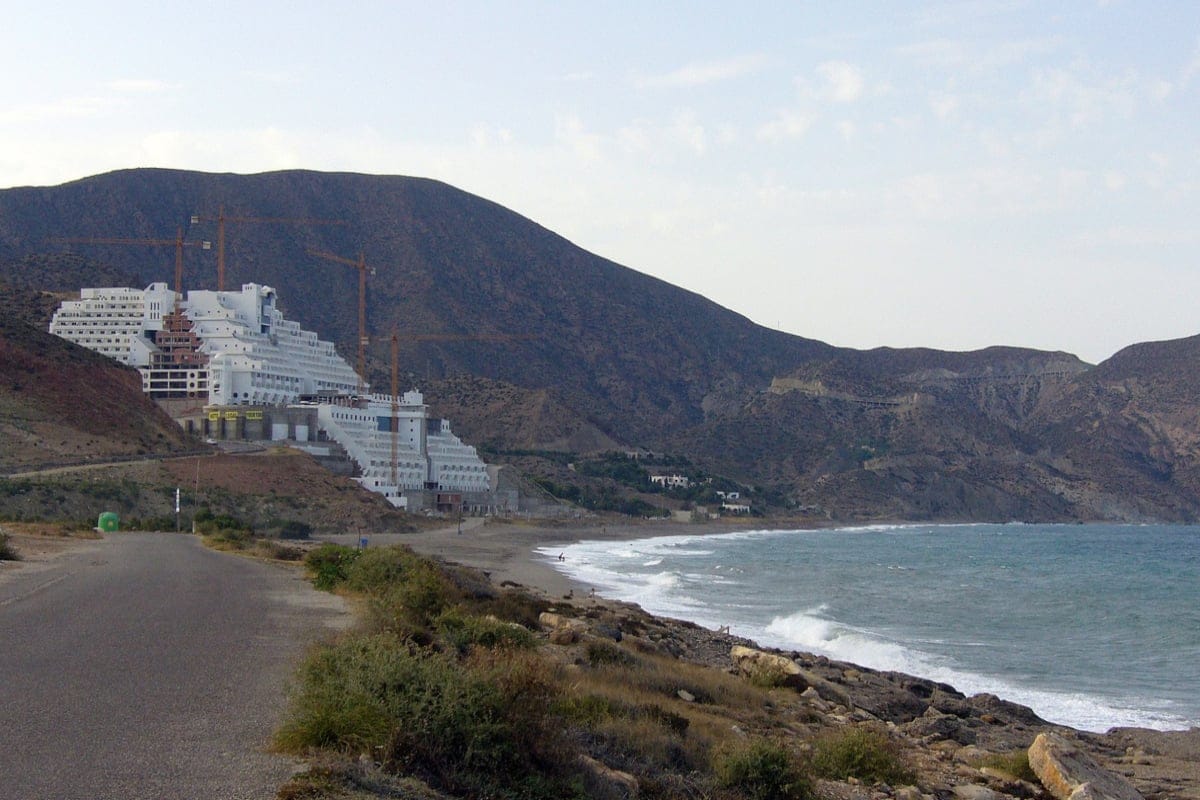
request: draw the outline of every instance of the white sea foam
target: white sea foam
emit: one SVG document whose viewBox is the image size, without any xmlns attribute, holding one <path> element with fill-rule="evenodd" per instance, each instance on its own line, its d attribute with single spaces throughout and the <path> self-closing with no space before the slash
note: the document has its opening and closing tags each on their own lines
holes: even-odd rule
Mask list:
<svg viewBox="0 0 1200 800">
<path fill-rule="evenodd" d="M 1101 693 L 1065 690 L 1047 682 L 1046 675 L 1020 674 L 1012 669 L 1001 675 L 982 674 L 980 666 L 966 667 L 958 658 L 977 664 L 988 663 L 969 653 L 996 646 L 981 630 L 906 632 L 904 623 L 886 630 L 871 630 L 844 623 L 827 605 L 817 604 L 796 612 L 781 612 L 779 603 L 788 593 L 764 567 L 774 557 L 761 554 L 787 551 L 788 544 L 738 545 L 745 540 L 821 535 L 830 531 L 743 531 L 730 534 L 672 536 L 626 542 L 592 541 L 540 548 L 539 555 L 560 571 L 610 597 L 637 602 L 652 613 L 687 619 L 710 628 L 731 624 L 733 632 L 772 646 L 804 650 L 878 669 L 899 671 L 947 683 L 968 694 L 987 692 L 1031 707 L 1046 720 L 1098 732 L 1118 725 L 1178 730 L 1198 723 L 1190 712 L 1167 701 L 1150 696 L 1117 696 L 1125 687 L 1117 684 Z M 873 525 L 841 532 L 848 533 L 903 535 L 950 534 L 949 526 Z M 909 587 L 910 563 L 890 559 L 869 561 L 897 579 L 897 587 Z M 984 532 L 1014 538 L 1027 535 L 1014 526 L 992 526 Z M 972 532 L 966 532 L 973 542 L 982 540 Z M 747 560 L 746 551 L 759 554 Z"/>
<path fill-rule="evenodd" d="M 1100 733 L 1112 727 L 1143 727 L 1167 730 L 1189 727 L 1189 720 L 1171 712 L 1169 704 L 1149 702 L 1144 698 L 1109 699 L 1078 692 L 1062 692 L 1039 689 L 991 676 L 975 674 L 957 667 L 953 662 L 819 616 L 824 609 L 814 609 L 771 620 L 758 638 L 761 643 L 788 649 L 798 649 L 881 670 L 901 672 L 948 684 L 969 695 L 986 692 L 1032 708 L 1048 721 Z"/>
</svg>

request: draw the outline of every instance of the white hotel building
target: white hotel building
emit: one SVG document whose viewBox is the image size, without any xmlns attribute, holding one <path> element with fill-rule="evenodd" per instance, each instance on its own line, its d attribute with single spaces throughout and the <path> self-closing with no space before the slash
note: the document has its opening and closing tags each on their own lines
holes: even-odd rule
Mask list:
<svg viewBox="0 0 1200 800">
<path fill-rule="evenodd" d="M 396 505 L 407 505 L 407 494 L 419 492 L 487 493 L 490 489 L 489 472 L 473 447 L 464 444 L 451 432 L 448 420 L 430 419 L 420 392 L 409 392 L 396 401 L 395 465 L 393 469 L 392 397 L 383 395 L 358 395 L 359 377 L 332 344 L 286 319 L 276 306 L 276 291 L 268 286 L 245 283 L 240 292 L 190 291 L 180 301 L 166 283 L 155 283 L 143 290 L 128 288 L 84 288 L 79 300 L 63 302 L 51 321 L 49 332 L 139 369 L 144 391 L 157 399 L 195 398 L 210 407 L 209 418 L 238 419 L 237 407 L 317 406 L 318 436 L 339 443 L 359 466 L 359 483 L 386 496 Z M 264 429 L 261 436 L 275 438 L 277 431 Z"/>
</svg>

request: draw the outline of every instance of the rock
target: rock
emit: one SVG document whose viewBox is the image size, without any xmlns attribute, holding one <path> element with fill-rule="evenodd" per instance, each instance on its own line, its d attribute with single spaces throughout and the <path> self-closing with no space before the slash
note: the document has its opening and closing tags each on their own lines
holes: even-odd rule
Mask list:
<svg viewBox="0 0 1200 800">
<path fill-rule="evenodd" d="M 636 778 L 631 774 L 614 769 L 586 755 L 582 755 L 579 760 L 584 769 L 584 782 L 589 791 L 587 795 L 597 797 L 630 799 L 638 797 L 638 784 Z"/>
<path fill-rule="evenodd" d="M 694 695 L 686 690 L 682 689 L 677 691 L 677 697 L 685 702 L 689 703 L 693 703 L 696 699 Z"/>
<path fill-rule="evenodd" d="M 764 675 L 772 676 L 777 685 L 791 687 L 803 693 L 810 685 L 802 676 L 803 671 L 795 662 L 783 656 L 768 653 L 740 645 L 734 645 L 730 652 L 730 657 L 736 670 L 745 676 Z"/>
<path fill-rule="evenodd" d="M 1077 743 L 1055 733 L 1040 733 L 1029 750 L 1029 763 L 1045 788 L 1058 800 L 1144 800 L 1141 794 L 1125 779 L 1100 767 Z"/>
<path fill-rule="evenodd" d="M 549 640 L 552 644 L 561 645 L 567 645 L 574 644 L 578 639 L 578 633 L 569 626 L 565 625 L 552 630 L 549 635 Z"/>
<path fill-rule="evenodd" d="M 562 627 L 571 627 L 577 630 L 586 629 L 587 625 L 581 620 L 575 619 L 551 612 L 542 612 L 539 616 L 539 623 L 544 629 L 551 630 Z"/>
<path fill-rule="evenodd" d="M 976 742 L 975 733 L 966 726 L 960 718 L 947 714 L 941 714 L 931 707 L 924 715 L 903 726 L 906 733 L 913 737 L 920 738 L 948 739 L 962 745 L 970 745 Z"/>
<path fill-rule="evenodd" d="M 1002 796 L 997 792 L 984 786 L 975 784 L 961 784 L 952 787 L 952 792 L 955 797 L 964 800 L 1001 800 Z"/>
<path fill-rule="evenodd" d="M 972 716 L 974 709 L 970 703 L 960 694 L 952 694 L 936 688 L 931 698 L 930 705 L 939 712 L 961 718 L 966 718 Z"/>
<path fill-rule="evenodd" d="M 623 635 L 621 629 L 616 625 L 605 623 L 601 623 L 594 626 L 593 631 L 596 635 L 605 637 L 614 641 L 618 642 L 622 641 Z"/>
<path fill-rule="evenodd" d="M 922 800 L 922 794 L 918 788 L 914 786 L 906 786 L 898 788 L 895 792 L 894 797 L 898 800 Z"/>
</svg>

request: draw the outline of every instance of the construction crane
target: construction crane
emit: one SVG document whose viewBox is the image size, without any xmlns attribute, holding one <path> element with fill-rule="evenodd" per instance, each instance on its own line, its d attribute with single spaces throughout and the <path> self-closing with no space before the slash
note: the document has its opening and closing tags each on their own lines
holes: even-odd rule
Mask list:
<svg viewBox="0 0 1200 800">
<path fill-rule="evenodd" d="M 390 422 L 391 440 L 391 479 L 393 486 L 397 485 L 398 471 L 397 465 L 398 455 L 398 412 L 399 408 L 398 391 L 398 357 L 400 334 L 394 328 L 391 337 L 391 418 Z M 529 340 L 536 337 L 531 334 L 406 334 L 403 338 L 412 341 L 488 341 L 495 342 Z"/>
<path fill-rule="evenodd" d="M 375 269 L 367 267 L 364 254 L 360 252 L 358 259 L 354 260 L 323 251 L 310 250 L 306 251 L 311 255 L 357 268 L 359 274 L 358 291 L 358 372 L 359 377 L 358 392 L 362 394 L 365 387 L 365 352 L 368 342 L 368 337 L 366 331 L 366 278 L 369 270 L 371 275 L 375 275 Z"/>
<path fill-rule="evenodd" d="M 182 295 L 183 247 L 199 247 L 205 250 L 209 250 L 212 244 L 208 241 L 185 241 L 183 237 L 183 228 L 179 225 L 175 239 L 134 238 L 118 237 L 83 237 L 57 238 L 52 241 L 83 244 L 104 244 L 158 246 L 174 246 L 176 251 L 174 284 L 175 302 L 175 310 L 177 312 Z"/>
<path fill-rule="evenodd" d="M 192 215 L 191 220 L 192 225 L 202 222 L 217 222 L 217 260 L 218 264 L 217 281 L 217 291 L 224 291 L 225 265 L 225 223 L 285 223 L 315 225 L 343 225 L 347 223 L 342 220 L 272 217 L 232 216 L 227 216 L 223 205 L 220 205 L 217 217 L 197 215 Z"/>
</svg>

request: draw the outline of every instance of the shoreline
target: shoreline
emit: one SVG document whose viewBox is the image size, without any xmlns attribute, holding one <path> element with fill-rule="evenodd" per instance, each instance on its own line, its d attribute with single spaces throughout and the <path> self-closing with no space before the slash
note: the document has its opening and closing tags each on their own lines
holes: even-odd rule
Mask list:
<svg viewBox="0 0 1200 800">
<path fill-rule="evenodd" d="M 485 572 L 497 585 L 510 582 L 541 593 L 552 599 L 571 597 L 575 601 L 591 599 L 592 589 L 596 589 L 595 599 L 610 602 L 624 602 L 603 595 L 602 591 L 566 576 L 538 554 L 538 548 L 569 545 L 584 541 L 625 541 L 672 536 L 718 535 L 743 531 L 776 529 L 768 526 L 670 522 L 553 524 L 545 526 L 520 522 L 513 523 L 473 518 L 464 521 L 461 535 L 455 526 L 395 536 L 395 541 L 409 546 L 418 553 L 475 568 Z M 371 540 L 390 544 L 393 534 Z M 791 526 L 777 530 L 795 530 Z"/>
<path fill-rule="evenodd" d="M 540 594 L 552 601 L 568 600 L 575 604 L 618 604 L 638 605 L 636 601 L 606 595 L 604 588 L 590 586 L 559 571 L 549 557 L 537 551 L 587 541 L 615 542 L 681 536 L 715 536 L 732 533 L 757 531 L 858 528 L 863 526 L 786 524 L 780 525 L 763 520 L 748 521 L 740 524 L 657 521 L 611 523 L 607 522 L 568 520 L 549 522 L 545 524 L 472 519 L 464 521 L 461 534 L 454 528 L 435 529 L 399 536 L 396 540 L 408 545 L 419 553 L 475 568 L 485 573 L 497 585 L 512 583 Z M 1200 731 L 1197 727 L 1164 728 L 1136 727 L 1161 732 Z M 775 646 L 754 640 L 756 646 L 772 650 Z M 871 525 L 903 525 L 907 523 L 877 522 Z M 1076 728 L 1081 731 L 1100 732 L 1099 728 Z M 1130 723 L 1116 722 L 1115 727 L 1127 727 Z M 928 678 L 913 672 L 914 677 Z"/>
</svg>

